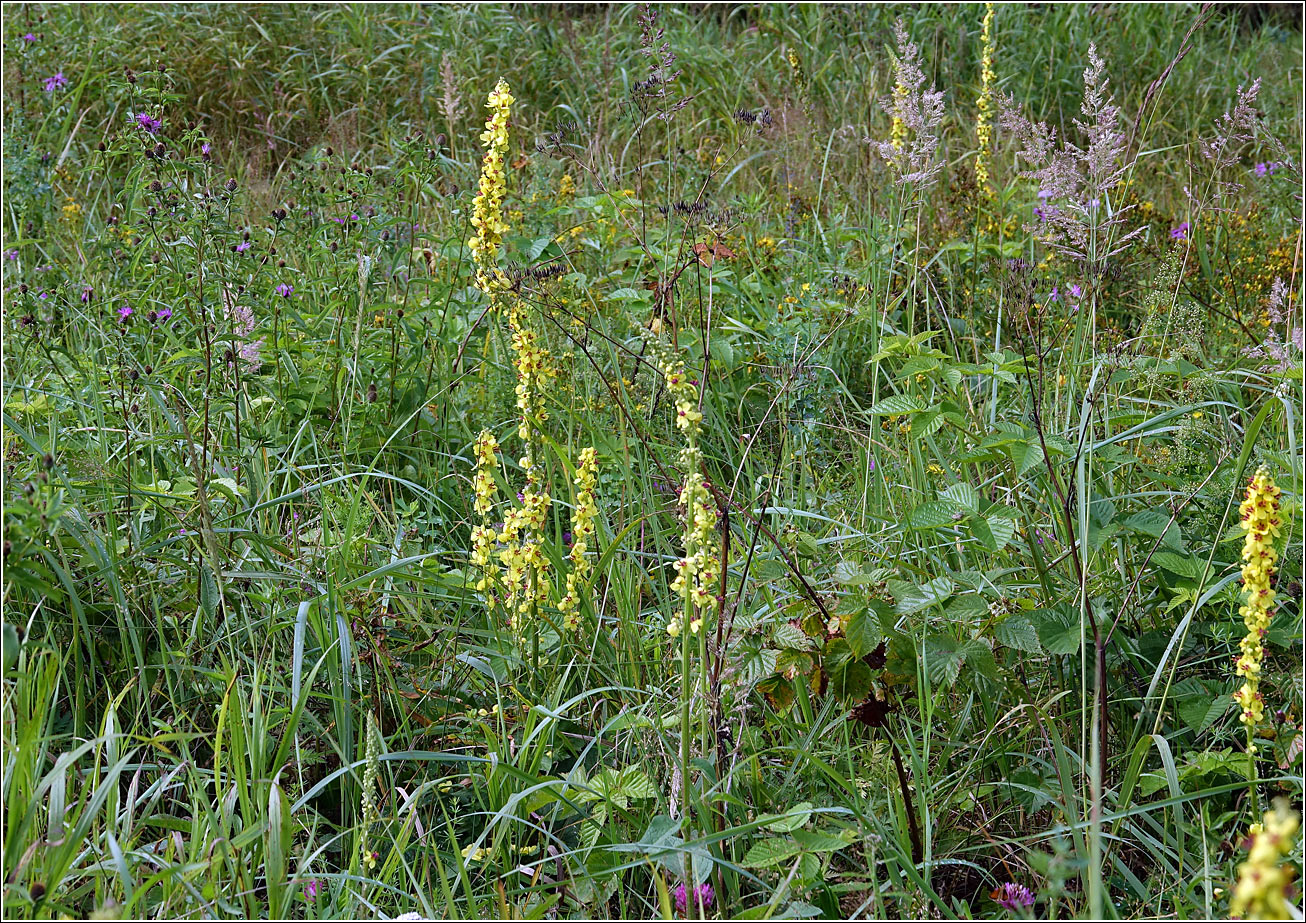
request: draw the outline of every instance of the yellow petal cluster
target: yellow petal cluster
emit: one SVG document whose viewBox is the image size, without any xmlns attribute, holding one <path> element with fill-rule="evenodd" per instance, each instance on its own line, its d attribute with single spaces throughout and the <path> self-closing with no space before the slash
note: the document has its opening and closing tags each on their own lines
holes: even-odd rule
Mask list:
<svg viewBox="0 0 1306 923">
<path fill-rule="evenodd" d="M 680 500 L 685 509 L 684 530 L 684 556 L 673 564 L 677 574 L 670 588 L 685 601 L 684 610 L 669 621 L 667 631 L 673 637 L 679 636 L 688 618 L 691 633 L 699 633 L 707 615 L 714 611 L 719 601 L 716 595 L 720 578 L 720 562 L 714 551 L 714 535 L 717 525 L 717 512 L 702 472 L 702 457 L 697 445 L 703 417 L 698 408 L 698 388 L 689 378 L 681 361 L 664 363 L 663 372 L 676 408 L 676 424 L 687 440 L 680 456 L 684 477 Z"/>
<path fill-rule="evenodd" d="M 576 491 L 576 505 L 572 520 L 572 544 L 569 553 L 569 570 L 566 580 L 565 592 L 558 605 L 566 628 L 573 629 L 577 626 L 580 602 L 580 590 L 585 584 L 591 566 L 586 554 L 595 531 L 595 521 L 598 512 L 594 497 L 597 475 L 597 456 L 594 448 L 588 447 L 581 450 L 574 480 Z"/>
<path fill-rule="evenodd" d="M 986 11 L 983 19 L 981 40 L 982 46 L 981 89 L 977 104 L 976 134 L 978 149 L 975 166 L 976 179 L 979 188 L 987 194 L 991 194 L 989 183 L 988 156 L 992 138 L 993 99 L 992 94 L 995 75 L 992 64 L 994 48 L 992 26 L 995 12 L 994 3 L 985 3 Z"/>
<path fill-rule="evenodd" d="M 1296 815 L 1282 808 L 1277 808 L 1265 815 L 1263 824 L 1254 824 L 1250 831 L 1251 843 L 1247 859 L 1239 865 L 1239 878 L 1230 905 L 1231 916 L 1236 919 L 1289 920 L 1289 910 L 1285 896 L 1293 881 L 1291 870 L 1282 864 L 1282 859 L 1289 854 L 1300 821 Z"/>
<path fill-rule="evenodd" d="M 474 446 L 476 469 L 473 481 L 474 495 L 474 508 L 482 517 L 481 523 L 472 530 L 472 564 L 480 573 L 476 586 L 477 591 L 486 592 L 492 584 L 490 565 L 498 533 L 490 521 L 497 489 L 493 473 L 498 466 L 498 443 L 489 431 L 482 431 Z M 486 597 L 493 608 L 493 595 Z"/>
<path fill-rule="evenodd" d="M 1242 555 L 1243 562 L 1242 573 L 1246 602 L 1239 610 L 1248 633 L 1240 642 L 1240 654 L 1236 661 L 1236 673 L 1245 681 L 1234 697 L 1241 710 L 1241 719 L 1248 729 L 1249 737 L 1264 717 L 1264 703 L 1258 687 L 1264 653 L 1263 642 L 1274 614 L 1275 594 L 1272 584 L 1277 556 L 1275 541 L 1281 533 L 1282 519 L 1279 497 L 1281 492 L 1266 469 L 1262 466 L 1250 480 L 1240 507 L 1241 524 L 1246 534 Z M 1254 754 L 1255 748 L 1249 744 L 1249 748 Z"/>
<path fill-rule="evenodd" d="M 480 177 L 478 194 L 474 198 L 471 222 L 474 232 L 467 244 L 477 268 L 476 285 L 492 299 L 507 286 L 507 279 L 498 265 L 498 252 L 503 234 L 509 229 L 501 211 L 506 192 L 505 161 L 508 145 L 508 125 L 513 98 L 505 81 L 501 77 L 486 101 L 489 114 L 481 140 L 485 150 Z"/>
</svg>

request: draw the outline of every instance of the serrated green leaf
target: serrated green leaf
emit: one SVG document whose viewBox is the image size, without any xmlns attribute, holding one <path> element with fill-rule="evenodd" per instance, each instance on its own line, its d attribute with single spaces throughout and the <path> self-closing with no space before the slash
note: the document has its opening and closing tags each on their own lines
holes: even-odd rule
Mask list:
<svg viewBox="0 0 1306 923">
<path fill-rule="evenodd" d="M 912 395 L 901 394 L 893 395 L 878 402 L 868 412 L 873 416 L 881 416 L 911 414 L 918 413 L 925 409 L 925 405 Z"/>
<path fill-rule="evenodd" d="M 1039 642 L 1037 630 L 1031 621 L 1025 615 L 1011 615 L 994 627 L 994 638 L 1002 645 L 1012 649 L 1030 653 L 1042 653 L 1042 648 Z"/>
</svg>

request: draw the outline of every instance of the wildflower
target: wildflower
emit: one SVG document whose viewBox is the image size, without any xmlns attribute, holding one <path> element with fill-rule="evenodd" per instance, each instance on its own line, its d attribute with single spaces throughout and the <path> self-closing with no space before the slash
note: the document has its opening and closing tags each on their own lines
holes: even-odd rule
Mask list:
<svg viewBox="0 0 1306 923">
<path fill-rule="evenodd" d="M 1082 296 L 1082 287 L 1077 283 L 1072 283 L 1069 287 L 1069 294 L 1072 299 L 1079 300 Z"/>
<path fill-rule="evenodd" d="M 490 585 L 489 567 L 497 534 L 489 519 L 497 489 L 492 472 L 498 467 L 497 453 L 498 445 L 493 435 L 488 431 L 482 431 L 475 443 L 474 450 L 476 469 L 473 481 L 474 495 L 474 508 L 482 517 L 481 524 L 473 529 L 471 562 L 482 574 L 475 587 L 479 591 L 486 591 Z"/>
<path fill-rule="evenodd" d="M 709 490 L 702 473 L 702 456 L 697 444 L 703 416 L 698 407 L 698 387 L 689 379 L 681 360 L 668 360 L 663 365 L 663 372 L 676 409 L 676 425 L 687 440 L 680 458 L 685 477 L 679 496 L 684 509 L 684 556 L 673 564 L 677 574 L 670 587 L 685 601 L 683 613 L 673 616 L 667 627 L 668 634 L 676 638 L 686 624 L 692 634 L 698 634 L 703 624 L 703 614 L 714 610 L 719 602 L 715 593 L 720 576 L 720 563 L 712 550 L 717 521 L 716 507 L 709 503 Z"/>
<path fill-rule="evenodd" d="M 1240 609 L 1247 632 L 1240 644 L 1240 655 L 1236 660 L 1236 672 L 1245 682 L 1233 696 L 1241 710 L 1241 720 L 1247 729 L 1249 752 L 1255 753 L 1252 737 L 1257 726 L 1264 718 L 1264 703 L 1258 688 L 1264 652 L 1262 643 L 1274 615 L 1275 591 L 1272 586 L 1277 556 L 1275 540 L 1281 533 L 1283 525 L 1279 500 L 1280 491 L 1263 465 L 1250 480 L 1240 508 L 1241 525 L 1246 533 L 1242 555 L 1242 574 L 1247 601 Z"/>
<path fill-rule="evenodd" d="M 24 42 L 29 44 L 34 43 L 38 40 L 36 35 L 30 32 L 24 34 L 23 39 Z"/>
<path fill-rule="evenodd" d="M 257 325 L 252 310 L 249 306 L 240 304 L 233 300 L 226 305 L 225 310 L 227 318 L 232 324 L 232 333 L 238 355 L 250 373 L 257 372 L 262 363 L 261 354 L 262 338 L 252 341 L 251 336 Z"/>
<path fill-rule="evenodd" d="M 575 511 L 572 520 L 573 532 L 569 557 L 570 569 L 567 575 L 565 593 L 558 605 L 566 627 L 572 629 L 576 628 L 579 605 L 579 591 L 584 584 L 591 565 L 586 555 L 589 540 L 595 532 L 594 522 L 598 511 L 594 499 L 594 492 L 596 484 L 597 458 L 595 450 L 590 446 L 581 450 L 574 480 L 577 496 Z"/>
<path fill-rule="evenodd" d="M 564 173 L 559 182 L 557 193 L 557 198 L 562 199 L 569 198 L 575 194 L 576 190 L 576 186 L 574 181 L 570 174 Z"/>
<path fill-rule="evenodd" d="M 1238 866 L 1239 878 L 1229 907 L 1232 918 L 1269 919 L 1290 919 L 1286 896 L 1293 883 L 1293 871 L 1281 862 L 1291 852 L 1293 838 L 1299 827 L 1298 817 L 1280 806 L 1265 814 L 1263 823 L 1251 825 L 1248 858 Z"/>
<path fill-rule="evenodd" d="M 1035 901 L 1034 895 L 1027 887 L 1011 882 L 1006 882 L 991 892 L 990 897 L 1003 908 L 1009 911 L 1016 911 L 1025 909 L 1033 905 Z"/>
<path fill-rule="evenodd" d="M 498 250 L 503 234 L 509 229 L 502 216 L 502 205 L 506 190 L 504 165 L 508 144 L 508 122 L 513 98 L 505 81 L 501 77 L 486 101 L 490 112 L 481 140 L 485 148 L 478 192 L 473 201 L 473 214 L 471 222 L 475 232 L 467 244 L 477 268 L 476 286 L 490 296 L 507 286 L 507 279 L 497 265 Z"/>
<path fill-rule="evenodd" d="M 68 82 L 61 70 L 54 75 L 45 79 L 44 84 L 44 90 L 48 93 L 52 93 L 57 89 L 66 86 Z"/>
<path fill-rule="evenodd" d="M 884 106 L 891 118 L 891 134 L 888 142 L 876 142 L 868 139 L 882 159 L 894 166 L 899 174 L 898 182 L 926 185 L 934 179 L 942 168 L 942 162 L 935 159 L 939 141 L 938 129 L 943 117 L 943 93 L 932 88 L 924 90 L 925 76 L 919 60 L 918 47 L 909 41 L 903 23 L 900 19 L 894 24 L 898 53 L 894 63 L 895 85 L 891 99 Z"/>
<path fill-rule="evenodd" d="M 155 316 L 158 321 L 165 321 L 169 319 L 174 315 L 170 307 L 164 307 L 157 312 Z"/>
<path fill-rule="evenodd" d="M 368 870 L 374 869 L 380 856 L 376 851 L 369 849 L 369 838 L 371 826 L 379 820 L 379 814 L 376 798 L 376 790 L 380 775 L 381 736 L 374 715 L 370 710 L 367 714 L 366 729 L 365 765 L 361 786 L 361 815 L 363 863 Z"/>
<path fill-rule="evenodd" d="M 125 321 L 134 313 L 132 308 L 127 305 L 123 305 L 117 311 L 122 321 Z"/>
<path fill-rule="evenodd" d="M 483 861 L 488 855 L 487 850 L 473 844 L 469 844 L 460 851 L 465 862 L 469 864 Z"/>
<path fill-rule="evenodd" d="M 694 886 L 692 890 L 692 899 L 690 890 L 685 883 L 681 882 L 675 890 L 674 894 L 677 913 L 683 916 L 688 914 L 691 899 L 693 904 L 700 912 L 713 906 L 715 898 L 714 890 L 711 884 L 707 882 Z"/>
<path fill-rule="evenodd" d="M 136 125 L 147 133 L 154 134 L 158 132 L 161 127 L 161 120 L 151 117 L 148 113 L 140 112 L 135 115 L 133 119 Z"/>
<path fill-rule="evenodd" d="M 80 301 L 85 304 L 90 302 L 93 296 L 93 289 L 88 286 L 84 286 L 80 297 Z"/>
<path fill-rule="evenodd" d="M 279 283 L 275 289 L 275 294 L 283 298 L 289 298 L 293 292 L 293 286 L 285 283 Z"/>
<path fill-rule="evenodd" d="M 303 886 L 302 892 L 304 900 L 308 902 L 315 901 L 320 892 L 320 882 L 316 879 L 309 879 Z"/>
<path fill-rule="evenodd" d="M 5 255 L 6 259 L 11 260 L 15 260 L 19 257 L 19 252 L 17 248 L 12 248 L 5 251 Z"/>
<path fill-rule="evenodd" d="M 1190 228 L 1189 222 L 1184 222 L 1176 227 L 1171 229 L 1170 234 L 1171 238 L 1177 240 L 1183 240 L 1187 239 Z"/>
<path fill-rule="evenodd" d="M 247 251 L 252 247 L 252 243 L 249 241 L 243 241 L 235 246 L 235 252 L 239 253 L 243 253 Z"/>
<path fill-rule="evenodd" d="M 1266 328 L 1263 342 L 1244 349 L 1244 355 L 1274 360 L 1276 364 L 1265 367 L 1267 371 L 1287 372 L 1295 368 L 1300 362 L 1303 351 L 1303 335 L 1300 323 L 1294 326 L 1290 323 L 1292 312 L 1292 294 L 1281 278 L 1276 277 L 1271 287 L 1264 317 Z M 1283 327 L 1284 341 L 1280 340 L 1278 325 Z"/>
<path fill-rule="evenodd" d="M 985 3 L 985 14 L 983 18 L 981 39 L 982 49 L 981 90 L 977 104 L 976 134 L 978 146 L 975 167 L 976 181 L 982 191 L 991 195 L 992 191 L 989 185 L 988 155 L 992 137 L 992 118 L 993 112 L 992 87 L 995 77 L 992 65 L 993 49 L 992 25 L 995 12 L 993 3 Z"/>
</svg>

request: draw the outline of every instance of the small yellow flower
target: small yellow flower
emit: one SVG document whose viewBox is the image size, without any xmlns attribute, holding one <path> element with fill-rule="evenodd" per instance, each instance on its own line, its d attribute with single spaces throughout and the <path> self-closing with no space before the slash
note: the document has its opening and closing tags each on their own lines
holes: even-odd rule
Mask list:
<svg viewBox="0 0 1306 923">
<path fill-rule="evenodd" d="M 1278 920 L 1290 918 L 1285 896 L 1293 881 L 1292 871 L 1281 862 L 1290 853 L 1299 822 L 1297 816 L 1279 806 L 1265 815 L 1263 824 L 1253 824 L 1249 832 L 1251 841 L 1247 859 L 1239 865 L 1239 878 L 1229 907 L 1233 918 Z"/>
<path fill-rule="evenodd" d="M 1283 525 L 1279 500 L 1280 491 L 1266 469 L 1262 466 L 1250 480 L 1240 507 L 1241 524 L 1246 534 L 1242 556 L 1242 575 L 1247 602 L 1239 609 L 1248 633 L 1240 643 L 1240 654 L 1235 665 L 1237 674 L 1245 681 L 1234 697 L 1241 710 L 1241 720 L 1247 728 L 1250 752 L 1256 752 L 1251 740 L 1256 727 L 1264 719 L 1264 702 L 1259 690 L 1259 679 L 1264 656 L 1263 641 L 1274 615 L 1275 593 L 1272 584 L 1277 556 L 1275 541 L 1281 533 Z"/>
</svg>

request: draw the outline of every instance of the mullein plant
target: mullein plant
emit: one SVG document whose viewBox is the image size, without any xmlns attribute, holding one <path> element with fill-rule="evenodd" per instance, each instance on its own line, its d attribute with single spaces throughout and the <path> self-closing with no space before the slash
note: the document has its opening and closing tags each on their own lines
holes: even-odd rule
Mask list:
<svg viewBox="0 0 1306 923">
<path fill-rule="evenodd" d="M 517 435 L 522 447 L 519 464 L 526 478 L 516 504 L 507 511 L 500 529 L 493 525 L 499 445 L 492 434 L 483 430 L 475 444 L 474 508 L 482 519 L 472 532 L 472 563 L 480 573 L 475 589 L 484 593 L 490 608 L 502 607 L 511 628 L 532 635 L 532 662 L 538 662 L 538 616 L 551 595 L 550 561 L 543 551 L 543 533 L 552 501 L 544 475 L 540 429 L 549 417 L 543 400 L 554 373 L 552 358 L 541 334 L 530 325 L 526 306 L 499 265 L 499 248 L 508 226 L 503 217 L 509 121 L 513 100 L 506 82 L 500 79 L 487 99 L 488 118 L 481 139 L 485 149 L 478 192 L 473 202 L 473 236 L 467 243 L 476 267 L 476 286 L 488 297 L 490 313 L 501 314 L 505 306 L 516 375 Z M 585 555 L 595 516 L 593 493 L 597 461 L 593 448 L 583 451 L 576 482 L 578 498 L 567 590 L 560 604 L 565 625 L 574 626 L 588 564 Z M 495 602 L 493 561 L 497 555 L 503 600 Z"/>
<path fill-rule="evenodd" d="M 993 192 L 990 184 L 989 157 L 992 140 L 992 122 L 994 110 L 993 97 L 993 85 L 995 81 L 993 66 L 994 43 L 993 38 L 994 3 L 986 3 L 981 36 L 982 51 L 980 92 L 977 102 L 976 136 L 977 142 L 977 154 L 975 164 L 976 182 L 981 194 L 992 198 Z"/>
<path fill-rule="evenodd" d="M 1250 480 L 1240 507 L 1241 526 L 1246 533 L 1242 555 L 1243 562 L 1242 573 L 1246 602 L 1240 609 L 1247 633 L 1240 643 L 1240 652 L 1234 668 L 1244 685 L 1233 695 L 1241 710 L 1240 718 L 1247 730 L 1249 754 L 1255 755 L 1254 734 L 1264 717 L 1264 700 L 1258 688 L 1264 654 L 1263 641 L 1274 615 L 1275 591 L 1272 586 L 1277 558 L 1275 542 L 1282 532 L 1282 513 L 1279 499 L 1280 491 L 1265 467 L 1261 467 Z"/>
<path fill-rule="evenodd" d="M 1248 858 L 1239 865 L 1239 879 L 1231 899 L 1230 914 L 1233 919 L 1283 920 L 1300 917 L 1300 913 L 1291 914 L 1286 896 L 1292 891 L 1295 874 L 1283 861 L 1290 853 L 1299 824 L 1298 816 L 1281 806 L 1265 814 L 1263 822 L 1252 826 L 1249 832 Z"/>
</svg>

